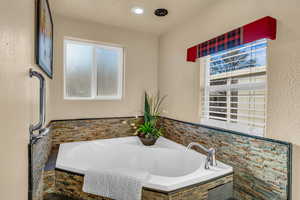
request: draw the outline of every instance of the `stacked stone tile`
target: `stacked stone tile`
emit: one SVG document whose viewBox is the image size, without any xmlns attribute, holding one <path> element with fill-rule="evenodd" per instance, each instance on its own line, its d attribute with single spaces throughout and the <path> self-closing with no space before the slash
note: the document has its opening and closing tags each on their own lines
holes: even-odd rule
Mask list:
<svg viewBox="0 0 300 200">
<path fill-rule="evenodd" d="M 147 188 L 143 188 L 142 195 L 142 200 L 207 200 L 208 196 L 208 191 L 213 188 L 233 181 L 233 175 L 228 175 L 207 183 L 192 185 L 194 186 L 187 187 L 171 192 L 167 192 L 155 191 Z M 83 181 L 83 176 L 81 175 L 63 171 L 59 170 L 55 170 L 55 193 L 60 194 L 74 198 L 77 198 L 83 200 L 111 200 L 111 199 L 90 194 L 86 193 L 82 191 Z"/>
<path fill-rule="evenodd" d="M 234 195 L 236 199 L 243 200 L 253 199 L 280 200 L 288 199 L 289 183 L 289 161 L 290 150 L 289 145 L 285 143 L 258 138 L 249 137 L 241 134 L 234 134 L 224 131 L 206 128 L 196 125 L 165 118 L 161 118 L 160 124 L 164 128 L 165 137 L 181 144 L 186 145 L 193 141 L 201 144 L 207 147 L 214 147 L 217 151 L 217 159 L 234 167 Z M 43 167 L 46 159 L 50 151 L 50 146 L 56 150 L 58 145 L 65 142 L 81 141 L 130 136 L 134 133 L 130 124 L 134 118 L 109 118 L 105 119 L 83 120 L 74 120 L 54 121 L 50 123 L 52 130 L 50 134 L 33 146 L 33 182 L 34 186 L 33 188 L 34 200 L 41 200 L 42 189 L 44 186 L 44 191 L 50 193 L 60 191 L 55 187 L 62 188 L 64 181 L 59 181 L 63 176 L 68 177 L 68 174 L 60 174 L 53 170 L 44 172 Z M 158 200 L 171 199 L 162 193 L 158 193 L 155 199 Z M 143 190 L 143 198 L 151 200 L 145 196 L 152 196 L 154 191 Z M 82 191 L 79 185 L 72 189 L 74 193 Z M 44 177 L 44 185 L 42 185 L 41 177 Z M 57 174 L 62 175 L 57 180 Z M 94 197 L 91 199 L 98 199 Z M 149 193 L 149 195 L 144 194 Z"/>
<path fill-rule="evenodd" d="M 205 128 L 199 126 L 165 118 L 161 118 L 161 124 L 165 130 L 165 137 L 183 145 L 187 145 L 191 142 L 197 142 L 207 147 L 212 147 L 216 149 L 216 153 L 217 159 L 233 167 L 234 169 L 234 195 L 236 199 L 242 200 L 247 199 L 284 200 L 288 198 L 288 180 L 289 152 L 289 146 L 285 144 L 265 140 L 231 133 L 225 131 L 221 131 Z"/>
<path fill-rule="evenodd" d="M 52 139 L 51 134 L 50 132 L 49 134 L 39 140 L 35 143 L 31 145 L 30 146 L 31 158 L 31 162 L 29 166 L 29 170 L 31 170 L 32 176 L 32 189 L 31 193 L 32 193 L 33 200 L 41 200 L 43 196 L 43 180 L 44 168 L 51 150 L 51 143 Z"/>
</svg>

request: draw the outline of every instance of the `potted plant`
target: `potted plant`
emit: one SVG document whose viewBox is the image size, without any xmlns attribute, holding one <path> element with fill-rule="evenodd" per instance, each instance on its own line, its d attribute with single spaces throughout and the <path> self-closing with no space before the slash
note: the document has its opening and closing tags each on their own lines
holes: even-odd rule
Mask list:
<svg viewBox="0 0 300 200">
<path fill-rule="evenodd" d="M 150 122 L 144 122 L 144 124 L 140 125 L 138 129 L 138 135 L 141 141 L 144 145 L 149 146 L 154 145 L 157 139 L 161 136 L 162 136 L 162 132 L 161 128 L 157 128 L 155 124 L 156 123 Z"/>
<path fill-rule="evenodd" d="M 161 97 L 159 93 L 155 96 L 149 96 L 145 91 L 144 117 L 144 123 L 138 126 L 137 133 L 142 143 L 147 146 L 154 145 L 156 141 L 159 137 L 163 135 L 161 127 L 160 129 L 157 124 L 158 118 L 160 114 L 160 108 L 162 103 L 166 96 Z"/>
</svg>

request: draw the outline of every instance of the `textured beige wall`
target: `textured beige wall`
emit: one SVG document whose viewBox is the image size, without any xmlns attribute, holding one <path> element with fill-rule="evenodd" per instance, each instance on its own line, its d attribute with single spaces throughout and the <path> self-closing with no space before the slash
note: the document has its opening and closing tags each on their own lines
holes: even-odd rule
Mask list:
<svg viewBox="0 0 300 200">
<path fill-rule="evenodd" d="M 211 5 L 201 12 L 188 23 L 177 27 L 165 34 L 160 39 L 160 57 L 158 75 L 158 86 L 163 94 L 169 94 L 165 104 L 165 108 L 168 112 L 167 116 L 185 121 L 198 122 L 199 72 L 199 63 L 189 63 L 185 61 L 186 49 L 191 46 L 250 22 L 262 17 L 269 15 L 275 17 L 278 21 L 278 39 L 270 44 L 270 50 L 268 70 L 268 88 L 267 137 L 288 141 L 294 143 L 294 168 L 293 179 L 294 191 L 293 193 L 294 199 L 300 199 L 300 192 L 297 188 L 300 184 L 300 122 L 299 118 L 300 112 L 300 46 L 300 28 L 299 24 L 300 14 L 299 10 L 300 6 L 300 1 L 296 0 L 221 0 L 216 3 Z"/>
<path fill-rule="evenodd" d="M 133 116 L 142 110 L 143 94 L 145 90 L 154 92 L 157 88 L 158 43 L 158 36 L 104 25 L 69 19 L 57 16 L 55 19 L 55 59 L 54 80 L 51 85 L 51 119 L 58 119 L 82 118 L 99 117 L 126 116 Z M 119 101 L 115 100 L 111 101 L 91 100 L 80 101 L 76 100 L 63 100 L 63 40 L 64 36 L 79 38 L 89 40 L 122 45 L 125 49 L 125 81 L 123 98 Z"/>
<path fill-rule="evenodd" d="M 269 69 L 268 129 L 266 136 L 294 143 L 294 182 L 293 199 L 300 199 L 300 192 L 297 188 L 300 183 L 300 125 L 299 121 L 300 107 L 299 103 L 300 73 L 300 39 L 299 12 L 300 2 L 296 0 L 283 1 L 279 0 L 221 0 L 217 3 L 200 12 L 199 16 L 187 23 L 174 29 L 160 38 L 160 67 L 157 72 L 158 47 L 158 40 L 156 36 L 102 25 L 55 18 L 56 41 L 55 78 L 51 85 L 51 110 L 51 119 L 68 118 L 98 117 L 120 115 L 132 115 L 142 108 L 142 91 L 146 89 L 154 91 L 157 87 L 157 73 L 158 71 L 158 88 L 168 96 L 165 106 L 168 112 L 168 116 L 182 120 L 196 122 L 198 114 L 198 101 L 199 65 L 185 62 L 186 48 L 261 17 L 268 15 L 278 18 L 278 39 L 270 44 Z M 0 24 L 0 86 L 2 93 L 0 100 L 0 132 L 1 136 L 0 155 L 2 161 L 0 167 L 0 189 L 1 199 L 18 200 L 27 199 L 27 157 L 28 127 L 30 123 L 37 120 L 37 92 L 38 86 L 36 80 L 28 78 L 28 71 L 34 62 L 34 0 L 15 1 L 17 0 L 1 1 Z M 123 44 L 127 48 L 126 63 L 126 69 L 125 96 L 124 100 L 112 102 L 106 101 L 64 101 L 62 87 L 62 54 L 62 39 L 64 35 L 100 41 Z"/>
<path fill-rule="evenodd" d="M 9 1 L 1 1 L 0 24 L 0 88 L 1 92 L 0 103 L 0 133 L 1 137 L 0 148 L 0 156 L 1 160 L 0 169 L 0 199 L 15 200 L 23 200 L 27 199 L 28 180 L 28 155 L 27 146 L 29 139 L 29 131 L 28 133 L 29 124 L 37 121 L 38 111 L 37 103 L 38 97 L 38 84 L 37 80 L 31 79 L 28 74 L 29 68 L 33 67 L 35 70 L 39 70 L 35 65 L 34 54 L 34 0 L 24 0 L 20 1 L 14 0 Z"/>
</svg>

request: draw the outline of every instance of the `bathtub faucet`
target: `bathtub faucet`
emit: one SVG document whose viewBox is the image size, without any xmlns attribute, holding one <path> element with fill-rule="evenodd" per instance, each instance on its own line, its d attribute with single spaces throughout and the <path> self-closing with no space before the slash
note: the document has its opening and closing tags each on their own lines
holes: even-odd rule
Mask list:
<svg viewBox="0 0 300 200">
<path fill-rule="evenodd" d="M 205 147 L 199 144 L 199 143 L 192 142 L 187 146 L 187 150 L 191 149 L 194 146 L 200 147 L 203 150 L 208 153 L 205 164 L 205 169 L 209 169 L 210 167 L 208 166 L 216 166 L 215 152 L 216 152 L 214 148 L 210 148 L 208 149 Z"/>
</svg>

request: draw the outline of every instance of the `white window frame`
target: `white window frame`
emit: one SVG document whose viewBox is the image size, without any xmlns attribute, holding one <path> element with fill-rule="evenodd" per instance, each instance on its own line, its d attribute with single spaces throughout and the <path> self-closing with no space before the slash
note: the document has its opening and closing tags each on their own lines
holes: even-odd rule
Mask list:
<svg viewBox="0 0 300 200">
<path fill-rule="evenodd" d="M 267 103 L 267 93 L 268 89 L 267 78 L 267 70 L 266 73 L 266 81 L 264 84 L 266 92 L 265 97 L 265 127 L 263 128 L 255 128 L 250 126 L 239 124 L 232 123 L 224 121 L 211 119 L 207 118 L 203 118 L 203 112 L 209 112 L 209 90 L 206 88 L 209 88 L 209 82 L 208 78 L 210 73 L 208 65 L 208 61 L 210 57 L 209 55 L 199 59 L 199 63 L 200 67 L 204 67 L 205 69 L 204 70 L 200 70 L 201 74 L 200 76 L 200 80 L 203 80 L 201 86 L 203 87 L 204 85 L 204 104 L 200 102 L 203 106 L 201 106 L 200 115 L 200 123 L 204 125 L 227 130 L 234 131 L 247 134 L 256 136 L 265 137 L 266 131 Z M 267 39 L 266 61 L 266 69 L 268 69 L 268 43 L 269 41 Z M 230 96 L 231 96 L 228 91 L 227 94 L 227 105 L 230 105 Z M 227 108 L 227 118 L 230 117 L 230 109 Z M 200 99 L 203 99 L 201 98 L 201 94 L 200 93 Z M 230 81 L 227 81 L 228 85 Z M 234 49 L 233 51 L 237 50 L 238 49 Z"/>
<path fill-rule="evenodd" d="M 103 43 L 86 40 L 79 39 L 75 38 L 65 37 L 64 40 L 64 53 L 63 57 L 64 61 L 64 65 L 63 80 L 64 78 L 63 92 L 64 100 L 122 100 L 123 92 L 124 70 L 124 47 L 114 44 Z M 66 61 L 67 49 L 67 44 L 73 44 L 79 44 L 93 47 L 93 60 L 91 84 L 91 97 L 71 97 L 67 96 L 66 87 L 66 69 L 67 65 Z M 98 96 L 97 93 L 97 75 L 96 54 L 96 47 L 107 49 L 113 49 L 119 52 L 120 53 L 120 57 L 118 63 L 119 63 L 118 76 L 118 94 L 113 96 Z"/>
</svg>

